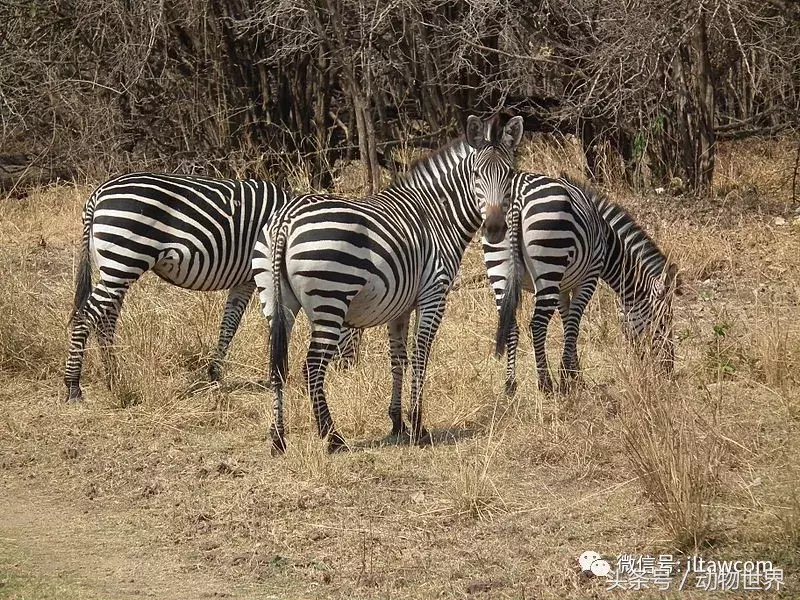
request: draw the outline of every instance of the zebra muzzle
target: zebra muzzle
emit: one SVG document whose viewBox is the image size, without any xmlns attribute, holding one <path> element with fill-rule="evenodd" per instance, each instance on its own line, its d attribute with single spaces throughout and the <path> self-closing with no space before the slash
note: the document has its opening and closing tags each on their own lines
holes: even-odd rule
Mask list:
<svg viewBox="0 0 800 600">
<path fill-rule="evenodd" d="M 484 231 L 484 235 L 489 243 L 496 244 L 503 240 L 506 234 L 506 229 L 507 229 L 505 216 L 500 208 L 496 210 L 488 210 L 483 227 Z"/>
</svg>

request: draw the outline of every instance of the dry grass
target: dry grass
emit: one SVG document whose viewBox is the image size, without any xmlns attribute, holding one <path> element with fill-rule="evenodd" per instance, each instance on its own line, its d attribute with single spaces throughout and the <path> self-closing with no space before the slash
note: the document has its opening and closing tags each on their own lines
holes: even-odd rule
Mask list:
<svg viewBox="0 0 800 600">
<path fill-rule="evenodd" d="M 687 397 L 677 382 L 665 381 L 654 373 L 649 363 L 643 363 L 637 359 L 621 360 L 618 366 L 621 402 L 622 429 L 624 445 L 633 470 L 639 479 L 645 495 L 653 504 L 660 523 L 672 536 L 678 548 L 695 554 L 699 553 L 712 537 L 714 524 L 711 508 L 715 497 L 721 450 L 720 440 L 714 426 L 716 415 L 701 415 L 707 407 Z"/>
<path fill-rule="evenodd" d="M 798 591 L 800 385 L 796 372 L 800 350 L 800 233 L 789 224 L 777 227 L 772 221 L 789 197 L 784 186 L 757 208 L 719 195 L 702 202 L 617 195 L 682 267 L 687 292 L 675 307 L 678 361 L 672 381 L 654 380 L 628 359 L 629 349 L 620 338 L 612 294 L 602 288 L 587 311 L 579 347 L 586 385 L 565 399 L 538 394 L 527 334 L 520 345 L 520 390 L 512 401 L 501 396 L 504 366 L 490 357 L 495 317 L 476 245 L 464 257 L 462 286 L 453 293 L 433 352 L 425 398 L 426 420 L 438 442 L 427 449 L 384 446 L 390 383 L 385 332 L 380 328 L 366 333 L 360 366 L 349 372 L 331 371 L 326 388 L 338 427 L 355 451 L 330 458 L 317 438 L 299 376 L 308 330 L 301 318 L 290 349 L 291 379 L 287 393 L 288 455 L 271 459 L 267 439 L 271 395 L 259 383 L 267 371 L 266 330 L 257 306 L 249 306 L 221 386 L 203 385 L 203 367 L 214 346 L 224 295 L 184 292 L 148 276 L 130 292 L 119 327 L 119 351 L 128 389 L 140 402 L 127 409 L 105 388 L 95 341 L 90 344 L 84 378 L 87 403 L 68 407 L 61 381 L 82 201 L 90 188 L 63 186 L 35 191 L 23 200 L 0 200 L 0 484 L 1 536 L 0 581 L 11 597 L 124 598 L 153 593 L 165 597 L 420 598 L 440 597 L 549 598 L 604 597 L 604 583 L 579 576 L 576 557 L 589 548 L 607 555 L 675 553 L 698 546 L 706 557 L 772 560 L 786 571 L 790 598 Z M 522 156 L 522 168 L 556 172 L 575 170 L 571 149 L 534 147 Z M 758 184 L 760 174 L 744 170 L 750 159 L 727 149 L 720 154 L 720 172 Z M 561 335 L 555 318 L 549 346 L 556 364 Z M 680 597 L 709 597 L 690 590 Z M 745 145 L 742 154 L 763 152 Z"/>
</svg>

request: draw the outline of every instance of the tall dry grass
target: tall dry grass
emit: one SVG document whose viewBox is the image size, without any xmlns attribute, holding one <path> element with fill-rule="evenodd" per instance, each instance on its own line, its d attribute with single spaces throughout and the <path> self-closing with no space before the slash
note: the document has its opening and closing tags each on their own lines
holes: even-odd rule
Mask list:
<svg viewBox="0 0 800 600">
<path fill-rule="evenodd" d="M 720 458 L 722 449 L 715 430 L 715 415 L 704 414 L 702 405 L 678 385 L 659 376 L 648 362 L 635 359 L 620 362 L 618 369 L 620 387 L 619 400 L 624 447 L 633 471 L 637 476 L 646 498 L 651 502 L 660 523 L 670 534 L 678 548 L 696 553 L 713 537 L 715 524 L 711 508 L 719 485 Z"/>
</svg>

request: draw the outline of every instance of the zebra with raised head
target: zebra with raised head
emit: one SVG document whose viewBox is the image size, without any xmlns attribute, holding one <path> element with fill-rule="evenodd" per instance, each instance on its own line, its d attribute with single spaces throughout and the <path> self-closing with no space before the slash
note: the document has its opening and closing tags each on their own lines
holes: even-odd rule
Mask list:
<svg viewBox="0 0 800 600">
<path fill-rule="evenodd" d="M 287 194 L 270 182 L 255 180 L 229 180 L 187 175 L 135 173 L 113 178 L 95 189 L 84 207 L 82 242 L 71 325 L 70 346 L 66 363 L 65 382 L 70 402 L 82 399 L 80 379 L 86 342 L 91 328 L 97 332 L 109 385 L 114 387 L 119 373 L 113 347 L 116 324 L 126 292 L 145 272 L 152 271 L 166 281 L 183 288 L 202 291 L 229 290 L 219 330 L 219 339 L 208 373 L 210 380 L 217 380 L 229 345 L 255 287 L 251 269 L 251 257 L 256 238 L 271 217 L 287 201 Z M 91 262 L 99 268 L 100 280 L 92 287 Z"/>
<path fill-rule="evenodd" d="M 393 389 L 389 412 L 394 436 L 408 432 L 401 413 L 401 391 L 407 360 L 407 336 L 411 312 L 416 310 L 416 332 L 413 352 L 410 419 L 412 440 L 421 443 L 429 439 L 422 425 L 422 390 L 430 349 L 444 312 L 446 297 L 467 246 L 483 222 L 486 238 L 497 243 L 503 237 L 513 154 L 522 134 L 521 117 L 512 118 L 503 129 L 470 116 L 465 139 L 459 139 L 416 164 L 380 194 L 362 200 L 325 195 L 300 196 L 282 210 L 259 238 L 254 253 L 253 268 L 265 316 L 271 316 L 271 377 L 275 392 L 271 433 L 274 454 L 284 452 L 283 389 L 288 367 L 288 341 L 297 312 L 303 308 L 311 324 L 311 338 L 305 363 L 305 379 L 320 437 L 327 437 L 330 452 L 343 448 L 345 442 L 336 430 L 323 393 L 325 374 L 344 327 L 359 328 L 388 324 Z"/>
<path fill-rule="evenodd" d="M 564 327 L 564 345 L 559 373 L 563 390 L 578 373 L 577 341 L 582 315 L 601 277 L 618 295 L 624 331 L 628 338 L 637 342 L 648 341 L 656 356 L 669 371 L 674 363 L 674 343 L 672 339 L 672 296 L 680 291 L 676 265 L 670 263 L 652 240 L 625 210 L 597 192 L 564 177 L 557 179 L 522 172 L 513 179 L 508 236 L 498 243 L 485 238 L 483 244 L 485 263 L 499 313 L 496 353 L 501 356 L 507 348 L 506 393 L 513 394 L 516 388 L 516 355 L 518 332 L 515 315 L 522 288 L 535 293 L 535 308 L 530 324 L 540 391 L 553 391 L 545 350 L 548 323 L 557 307 Z"/>
</svg>

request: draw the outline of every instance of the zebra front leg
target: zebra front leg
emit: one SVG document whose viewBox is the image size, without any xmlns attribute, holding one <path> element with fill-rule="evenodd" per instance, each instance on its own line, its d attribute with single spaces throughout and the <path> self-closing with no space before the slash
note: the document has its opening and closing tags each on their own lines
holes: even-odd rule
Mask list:
<svg viewBox="0 0 800 600">
<path fill-rule="evenodd" d="M 578 378 L 580 371 L 577 349 L 577 342 L 583 313 L 596 288 L 598 280 L 597 274 L 581 282 L 570 298 L 569 294 L 561 294 L 559 308 L 561 313 L 564 332 L 564 345 L 560 370 L 560 391 L 565 394 L 570 390 L 574 382 Z"/>
<path fill-rule="evenodd" d="M 410 314 L 402 318 L 389 323 L 388 328 L 390 347 L 390 360 L 393 383 L 392 396 L 388 413 L 392 423 L 392 428 L 390 436 L 398 438 L 407 434 L 407 429 L 402 417 L 402 394 L 405 370 L 408 364 L 407 346 L 409 319 Z"/>
<path fill-rule="evenodd" d="M 218 344 L 208 369 L 208 376 L 210 380 L 215 382 L 220 379 L 222 367 L 231 341 L 239 327 L 243 315 L 256 286 L 255 281 L 251 280 L 235 286 L 229 290 L 219 329 Z"/>
<path fill-rule="evenodd" d="M 335 354 L 341 330 L 334 331 L 331 322 L 326 322 L 324 326 L 314 322 L 312 326 L 311 340 L 304 367 L 309 396 L 312 404 L 312 409 L 317 425 L 320 438 L 328 438 L 328 453 L 335 453 L 346 449 L 346 442 L 335 429 L 334 423 L 325 398 L 324 385 L 325 373 L 330 362 Z"/>
<path fill-rule="evenodd" d="M 420 445 L 430 444 L 431 439 L 429 434 L 422 424 L 423 406 L 423 391 L 429 354 L 434 339 L 442 319 L 444 308 L 444 297 L 436 299 L 433 305 L 418 308 L 414 353 L 412 359 L 411 406 L 409 412 L 409 418 L 411 422 L 411 442 Z"/>
<path fill-rule="evenodd" d="M 119 314 L 124 296 L 124 291 L 117 293 L 110 303 L 101 305 L 102 312 L 97 319 L 96 329 L 103 363 L 106 375 L 106 382 L 108 389 L 116 394 L 123 392 L 119 396 L 122 406 L 126 407 L 134 403 L 133 399 L 120 388 L 120 375 L 118 359 L 115 346 L 115 332 Z"/>
<path fill-rule="evenodd" d="M 553 383 L 550 373 L 546 353 L 546 341 L 548 325 L 557 305 L 557 293 L 541 293 L 537 291 L 534 312 L 530 324 L 530 329 L 533 345 L 538 377 L 538 384 L 540 391 L 550 394 L 553 390 Z"/>
</svg>

